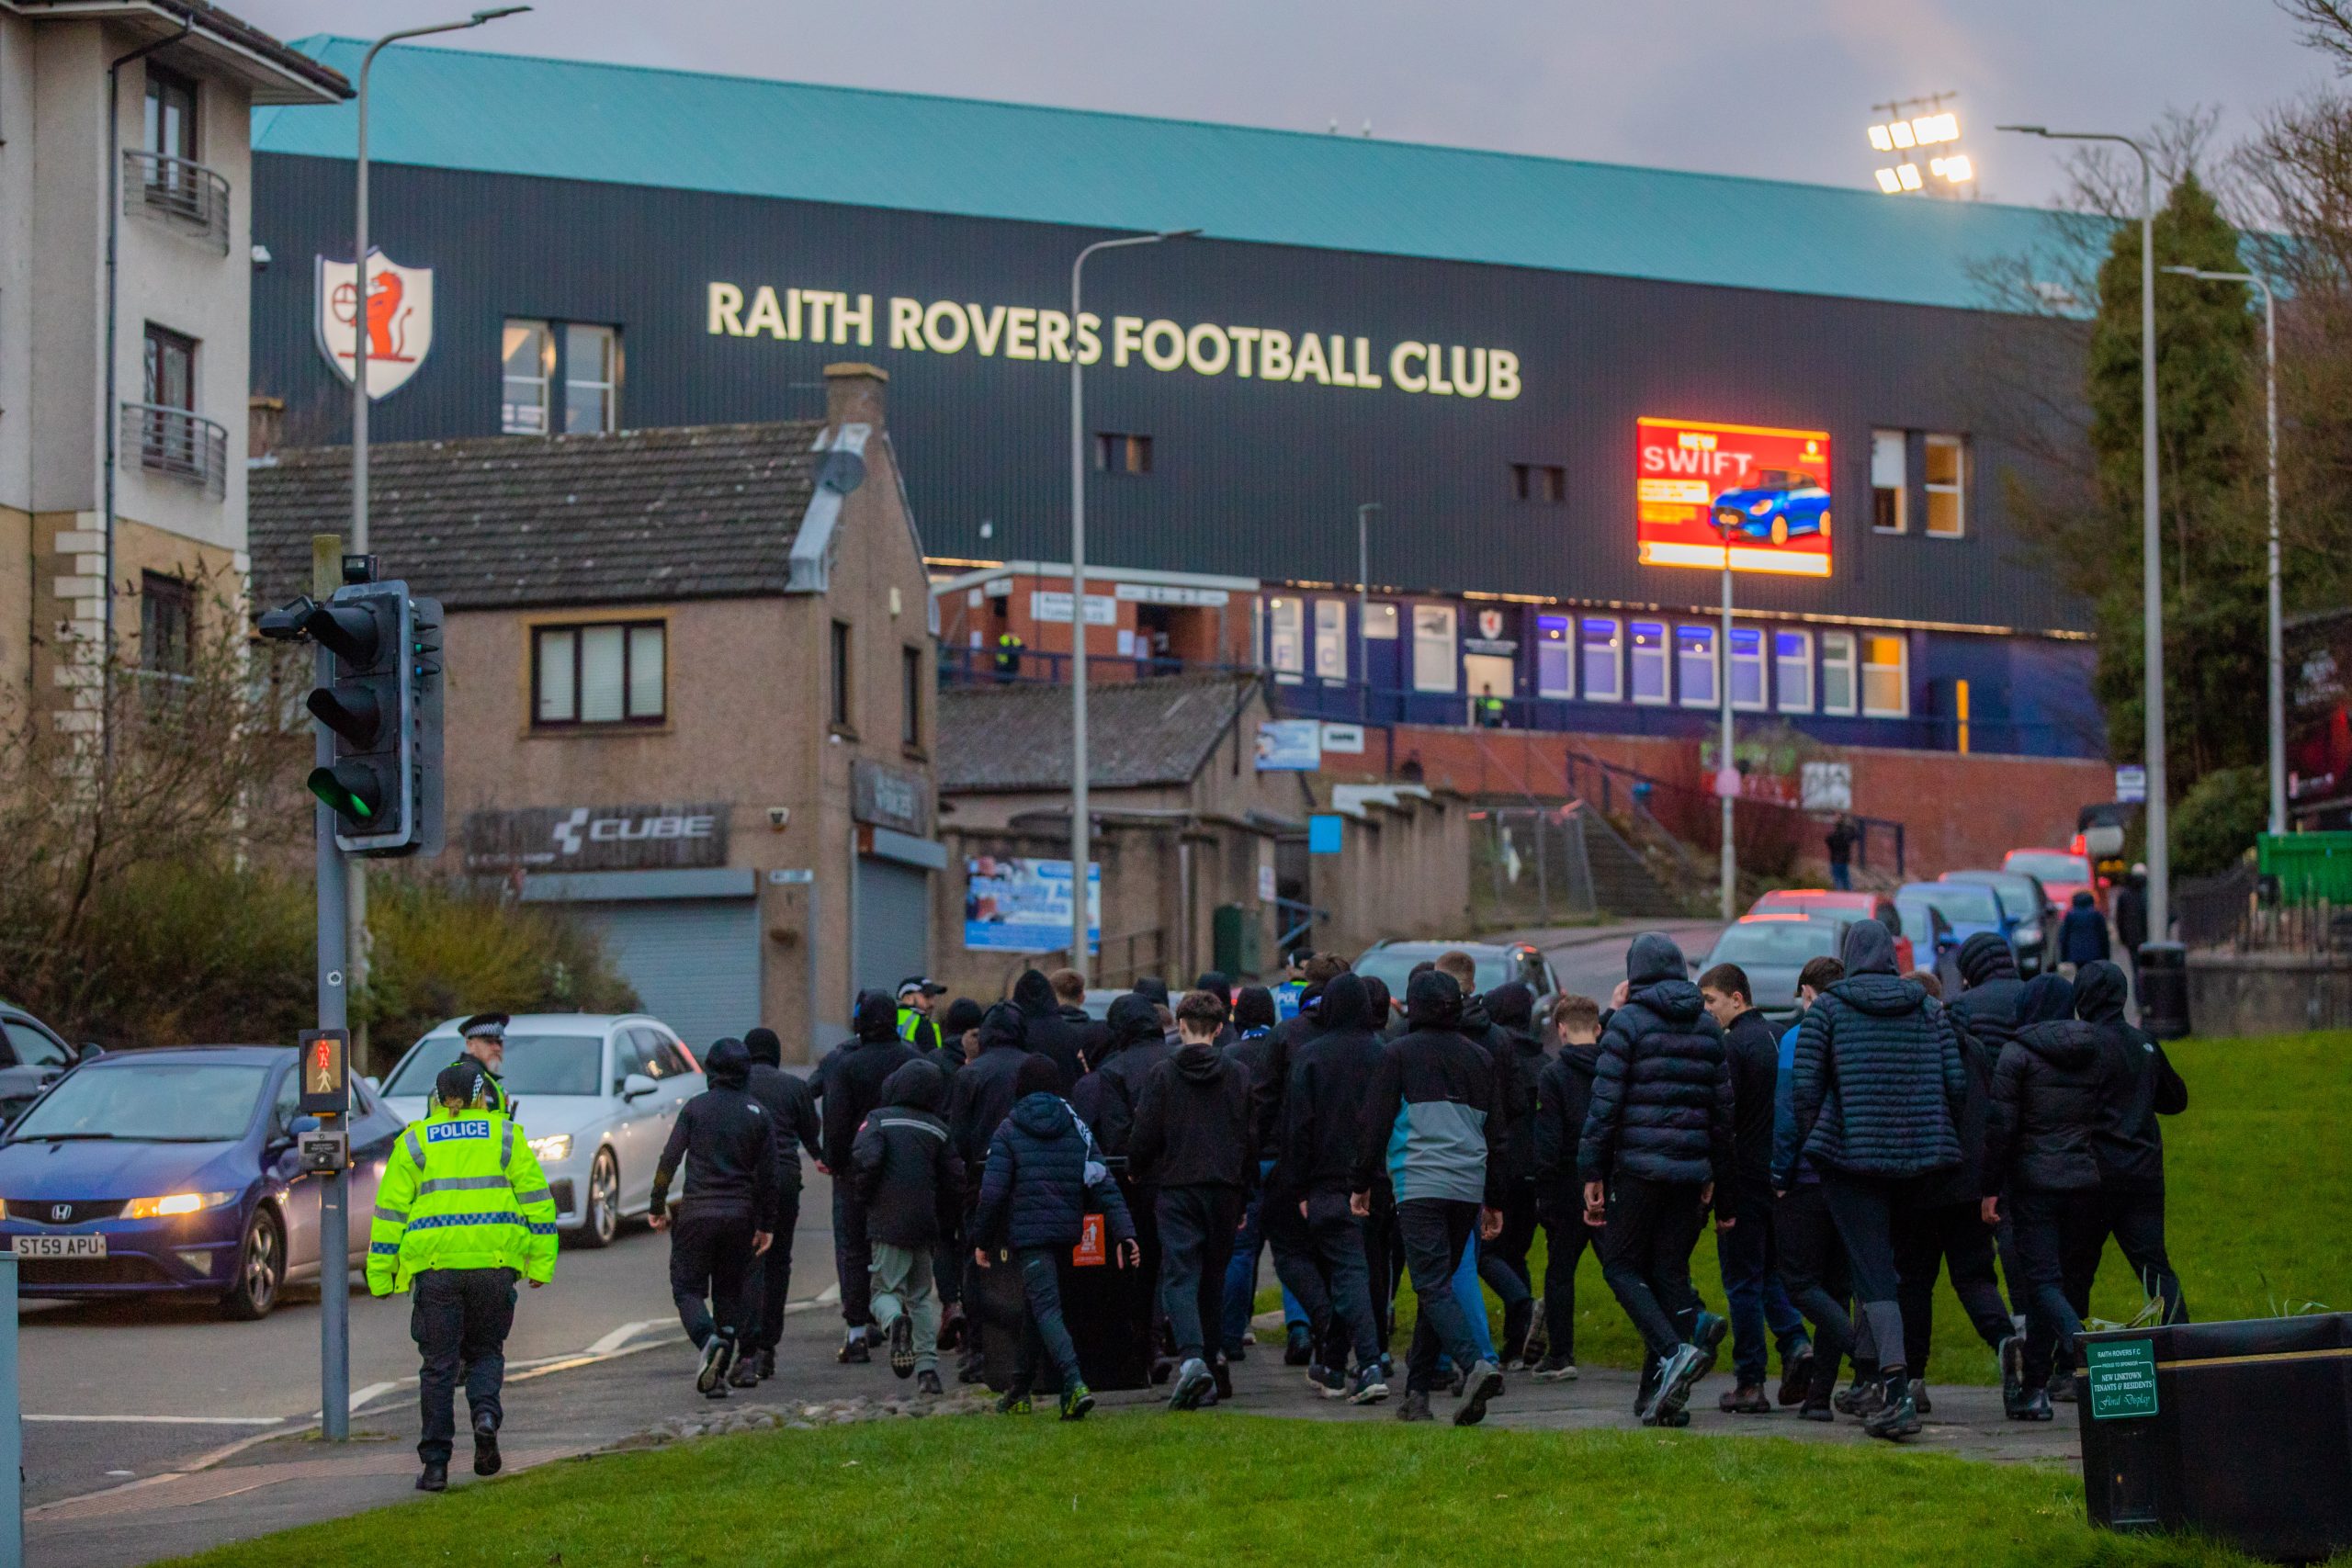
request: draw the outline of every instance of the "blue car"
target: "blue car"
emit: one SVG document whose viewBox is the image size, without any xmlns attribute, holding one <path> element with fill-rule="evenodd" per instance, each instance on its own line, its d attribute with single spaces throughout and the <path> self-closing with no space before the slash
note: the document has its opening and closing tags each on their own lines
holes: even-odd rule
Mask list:
<svg viewBox="0 0 2352 1568">
<path fill-rule="evenodd" d="M 324 1178 L 300 1173 L 295 1154 L 300 1088 L 293 1049 L 240 1044 L 121 1052 L 84 1061 L 52 1084 L 13 1125 L 0 1146 L 0 1243 L 17 1254 L 21 1294 L 39 1298 L 178 1293 L 214 1297 L 228 1318 L 250 1320 L 267 1315 L 289 1281 L 318 1277 L 321 1259 L 320 1198 Z M 355 1079 L 349 1208 L 356 1258 L 364 1258 L 366 1226 L 384 1163 L 403 1123 Z"/>
<path fill-rule="evenodd" d="M 1830 531 L 1830 493 L 1817 478 L 1800 471 L 1767 468 L 1758 471 L 1755 484 L 1719 494 L 1713 504 L 1713 525 L 1727 537 L 1735 531 L 1751 539 L 1769 539 L 1773 545 L 1784 545 L 1792 536 L 1827 536 Z"/>
</svg>

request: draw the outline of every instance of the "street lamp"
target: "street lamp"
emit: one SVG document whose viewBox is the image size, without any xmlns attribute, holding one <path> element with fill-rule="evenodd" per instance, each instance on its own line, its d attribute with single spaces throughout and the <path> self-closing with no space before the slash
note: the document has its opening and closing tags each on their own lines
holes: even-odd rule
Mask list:
<svg viewBox="0 0 2352 1568">
<path fill-rule="evenodd" d="M 2154 286 L 2153 164 L 2148 150 L 2133 138 L 2113 133 L 2054 131 L 2039 125 L 2007 125 L 1996 129 L 2058 141 L 2106 141 L 2127 146 L 2139 159 L 2142 172 L 2141 345 L 2143 411 L 2143 556 L 2144 715 L 2143 756 L 2146 782 L 2149 931 L 2154 942 L 2169 942 L 2168 846 L 2163 624 L 2161 592 Z"/>
<path fill-rule="evenodd" d="M 2219 271 L 2176 265 L 2163 268 L 2167 273 L 2206 281 L 2240 283 L 2260 289 L 2265 308 L 2266 385 L 2267 454 L 2267 631 L 2268 831 L 2275 835 L 2287 832 L 2280 526 L 2276 377 L 2275 297 L 2267 282 L 2249 272 Z"/>
<path fill-rule="evenodd" d="M 1360 722 L 1369 724 L 1368 609 L 1369 579 L 1368 563 L 1368 524 L 1370 513 L 1385 510 L 1381 502 L 1360 503 L 1357 509 L 1359 545 L 1359 599 L 1357 626 L 1357 675 L 1360 686 Z"/>
<path fill-rule="evenodd" d="M 1085 977 L 1091 971 L 1087 920 L 1089 879 L 1090 813 L 1088 795 L 1088 695 L 1085 609 L 1085 436 L 1083 409 L 1083 366 L 1077 346 L 1078 325 L 1081 316 L 1082 269 L 1088 258 L 1100 252 L 1197 236 L 1199 228 L 1129 236 L 1092 243 L 1077 254 L 1071 271 L 1070 427 L 1072 689 L 1071 912 L 1070 966 Z"/>
</svg>

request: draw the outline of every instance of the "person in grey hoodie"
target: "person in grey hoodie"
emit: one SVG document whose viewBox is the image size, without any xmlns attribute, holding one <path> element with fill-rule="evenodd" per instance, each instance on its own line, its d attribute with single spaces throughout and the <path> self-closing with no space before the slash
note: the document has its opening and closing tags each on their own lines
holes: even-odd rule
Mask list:
<svg viewBox="0 0 2352 1568">
<path fill-rule="evenodd" d="M 1844 977 L 1824 992 L 1800 1022 L 1792 1066 L 1792 1110 L 1798 1147 L 1823 1177 L 1823 1197 L 1844 1247 L 1864 1325 L 1878 1356 L 1885 1403 L 1863 1420 L 1868 1434 L 1893 1440 L 1922 1429 L 1907 1371 L 1893 1233 L 1904 1212 L 1932 1192 L 1935 1180 L 1962 1161 L 1960 1131 L 1967 1086 L 1966 1068 L 1951 1019 L 1921 986 L 1897 974 L 1893 937 L 1880 921 L 1865 919 L 1848 928 L 1843 945 Z"/>
</svg>

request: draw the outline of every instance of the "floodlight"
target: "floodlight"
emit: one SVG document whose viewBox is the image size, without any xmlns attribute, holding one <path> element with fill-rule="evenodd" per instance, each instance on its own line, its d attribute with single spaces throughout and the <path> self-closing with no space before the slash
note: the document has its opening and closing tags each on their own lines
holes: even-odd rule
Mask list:
<svg viewBox="0 0 2352 1568">
<path fill-rule="evenodd" d="M 1973 161 L 1964 153 L 1958 153 L 1943 160 L 1942 175 L 1947 180 L 1955 183 L 1964 183 L 1973 178 Z"/>
<path fill-rule="evenodd" d="M 1918 143 L 1909 121 L 1896 120 L 1890 123 L 1887 128 L 1894 149 L 1909 150 Z"/>
<path fill-rule="evenodd" d="M 1889 129 L 1884 123 L 1874 123 L 1869 127 L 1869 138 L 1874 149 L 1882 152 L 1893 152 L 1894 145 Z"/>
<path fill-rule="evenodd" d="M 1909 122 L 1909 128 L 1920 145 L 1929 145 L 1958 140 L 1957 116 L 1949 112 L 1917 118 Z"/>
<path fill-rule="evenodd" d="M 1906 162 L 1899 166 L 1897 173 L 1903 189 L 1906 191 L 1917 191 L 1922 187 L 1922 178 L 1916 165 Z"/>
<path fill-rule="evenodd" d="M 1881 190 L 1886 194 L 1899 194 L 1902 188 L 1901 182 L 1894 168 L 1883 167 L 1876 170 L 1876 178 Z"/>
</svg>

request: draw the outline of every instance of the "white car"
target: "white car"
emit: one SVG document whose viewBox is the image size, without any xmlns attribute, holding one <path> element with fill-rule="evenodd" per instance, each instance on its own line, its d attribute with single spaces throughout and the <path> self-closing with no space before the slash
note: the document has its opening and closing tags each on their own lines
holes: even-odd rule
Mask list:
<svg viewBox="0 0 2352 1568">
<path fill-rule="evenodd" d="M 653 1171 L 682 1105 L 705 1089 L 704 1076 L 693 1055 L 668 1026 L 645 1015 L 517 1014 L 507 1024 L 501 1078 L 518 1122 L 548 1178 L 560 1229 L 591 1248 L 612 1241 L 622 1221 L 648 1210 Z M 385 1103 L 406 1122 L 423 1119 L 435 1078 L 461 1054 L 460 1018 L 447 1021 L 419 1039 L 383 1082 L 380 1092 Z"/>
</svg>

